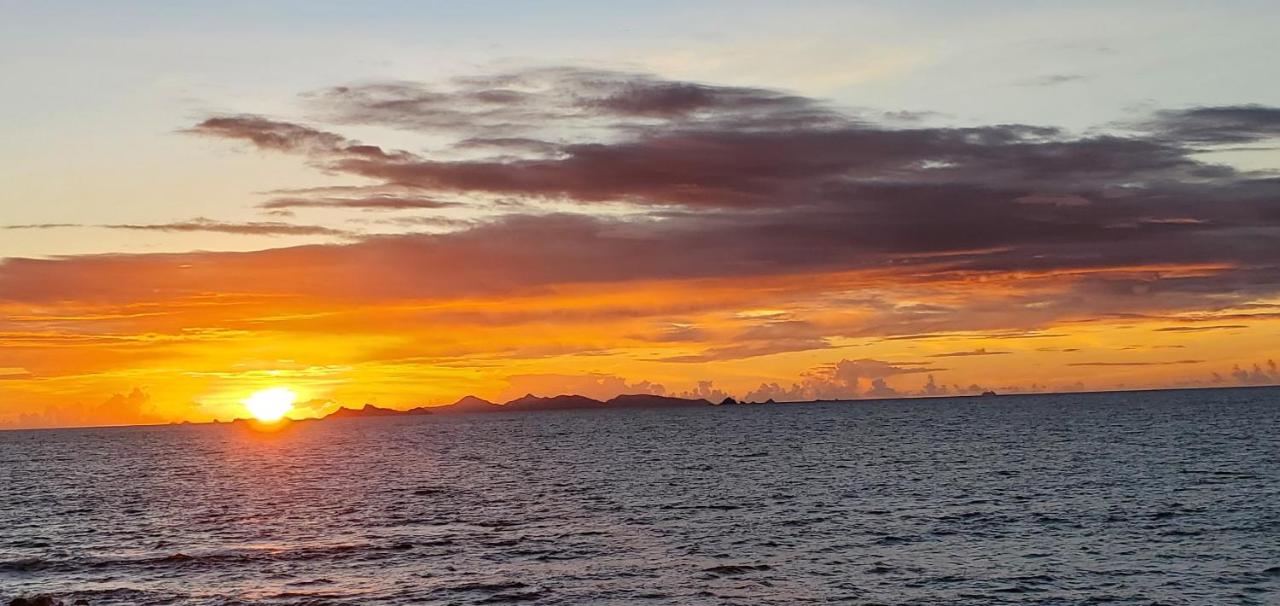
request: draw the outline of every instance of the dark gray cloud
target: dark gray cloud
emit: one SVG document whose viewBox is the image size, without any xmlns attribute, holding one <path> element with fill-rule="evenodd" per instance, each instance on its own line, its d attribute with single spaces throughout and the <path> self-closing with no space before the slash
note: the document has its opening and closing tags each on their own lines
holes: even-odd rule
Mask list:
<svg viewBox="0 0 1280 606">
<path fill-rule="evenodd" d="M 1195 107 L 1187 109 L 1158 111 L 1153 119 L 1142 125 L 1158 136 L 1179 142 L 1202 144 L 1247 143 L 1280 136 L 1280 108 L 1257 105 L 1238 105 L 1230 106 Z"/>
<path fill-rule="evenodd" d="M 339 124 L 368 124 L 406 129 L 467 133 L 482 140 L 536 142 L 526 135 L 554 130 L 562 137 L 575 131 L 622 131 L 656 123 L 729 123 L 746 124 L 762 115 L 793 123 L 819 123 L 838 118 L 837 114 L 811 99 L 766 89 L 718 86 L 668 80 L 644 74 L 570 67 L 549 67 L 481 76 L 457 78 L 439 85 L 410 82 L 388 82 L 327 88 L 307 95 L 319 116 Z"/>
<path fill-rule="evenodd" d="M 1252 140 L 1272 132 L 1276 109 L 1250 106 L 1158 112 L 1136 132 L 1078 135 L 1049 127 L 1009 124 L 959 128 L 896 125 L 838 111 L 827 103 L 779 91 L 668 80 L 645 74 L 561 68 L 458 79 L 441 86 L 394 82 L 332 88 L 310 94 L 312 125 L 244 114 L 209 118 L 189 130 L 200 135 L 244 142 L 265 151 L 297 154 L 322 171 L 359 178 L 367 186 L 274 192 L 266 208 L 432 209 L 450 200 L 506 200 L 469 221 L 419 219 L 449 233 L 366 236 L 353 243 L 264 251 L 247 256 L 192 254 L 180 260 L 207 268 L 206 279 L 224 267 L 250 272 L 264 289 L 315 295 L 355 282 L 341 296 L 414 297 L 510 292 L 559 284 L 868 272 L 894 283 L 982 290 L 983 278 L 1014 275 L 1056 287 L 1041 293 L 1009 293 L 997 302 L 873 309 L 862 330 L 846 336 L 925 335 L 959 329 L 1030 339 L 1030 330 L 1058 319 L 1209 310 L 1255 302 L 1280 292 L 1280 179 L 1205 161 L 1194 149 L 1203 143 Z M 178 276 L 135 271 L 179 258 L 109 256 L 56 261 L 12 260 L 0 264 L 0 297 L 23 298 L 99 287 L 112 297 L 197 287 Z M 702 360 L 828 346 L 828 326 L 806 333 L 791 326 L 789 335 L 743 336 L 743 351 L 706 351 Z M 437 152 L 391 150 L 337 134 L 348 124 L 401 128 L 447 142 Z M 203 221 L 157 225 L 116 225 L 120 229 L 221 230 L 237 233 L 328 233 L 325 228 L 267 222 L 236 225 Z M 88 268 L 146 276 L 136 283 L 75 282 L 52 275 L 82 276 Z M 624 208 L 629 214 L 601 213 L 601 208 Z"/>
</svg>

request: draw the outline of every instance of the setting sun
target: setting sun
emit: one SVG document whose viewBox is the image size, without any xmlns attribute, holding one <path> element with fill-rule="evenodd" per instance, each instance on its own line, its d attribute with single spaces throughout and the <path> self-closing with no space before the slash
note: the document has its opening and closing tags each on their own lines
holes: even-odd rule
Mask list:
<svg viewBox="0 0 1280 606">
<path fill-rule="evenodd" d="M 276 422 L 293 409 L 293 403 L 298 396 L 291 390 L 286 388 L 272 388 L 259 391 L 254 393 L 243 401 L 244 406 L 255 419 L 264 422 Z"/>
</svg>

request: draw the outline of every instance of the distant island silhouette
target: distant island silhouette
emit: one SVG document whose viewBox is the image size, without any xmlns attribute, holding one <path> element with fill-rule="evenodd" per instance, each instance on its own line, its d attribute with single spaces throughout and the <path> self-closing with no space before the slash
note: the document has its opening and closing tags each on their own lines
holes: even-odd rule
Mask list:
<svg viewBox="0 0 1280 606">
<path fill-rule="evenodd" d="M 646 394 L 632 394 L 620 395 L 608 400 L 600 400 L 576 394 L 564 394 L 551 397 L 543 397 L 527 394 L 502 404 L 496 403 L 471 395 L 466 396 L 451 404 L 438 406 L 420 407 L 404 410 L 385 408 L 367 404 L 360 408 L 340 408 L 322 419 L 428 415 L 437 414 L 520 412 L 565 410 L 703 407 L 717 405 L 740 404 L 730 397 L 717 404 L 705 399 L 694 399 Z"/>
<path fill-rule="evenodd" d="M 1008 394 L 989 391 L 983 393 L 939 396 L 795 400 L 777 401 L 771 398 L 764 401 L 739 400 L 729 396 L 716 403 L 702 398 L 695 399 L 648 394 L 623 394 L 604 401 L 572 393 L 543 398 L 531 394 L 500 404 L 470 394 L 451 404 L 422 406 L 408 409 L 386 408 L 367 403 L 358 408 L 341 407 L 325 416 L 291 419 L 290 422 L 312 422 L 332 419 L 422 416 L 475 413 L 511 413 L 567 410 L 674 409 L 674 408 L 721 407 L 847 403 L 847 404 L 913 400 L 1002 399 L 1006 397 L 1032 398 L 1111 393 L 1130 393 L 1278 389 L 1280 385 L 1259 385 L 1253 386 L 1189 387 L 1173 389 L 1145 389 L 1020 393 Z M 190 420 L 140 425 L 77 426 L 73 429 L 144 426 L 180 425 L 184 426 L 264 424 L 251 418 L 235 418 L 196 422 Z M 72 428 L 35 428 L 45 430 L 68 429 Z"/>
<path fill-rule="evenodd" d="M 717 403 L 701 398 L 687 398 L 649 394 L 622 394 L 604 401 L 577 394 L 564 394 L 546 397 L 527 394 L 504 403 L 497 403 L 472 395 L 465 396 L 452 404 L 401 409 L 385 408 L 366 403 L 360 408 L 343 407 L 325 416 L 307 420 L 438 415 L 473 413 L 504 413 L 575 410 L 600 410 L 658 408 L 662 409 L 725 406 L 752 406 L 780 404 L 771 398 L 764 401 L 748 401 L 727 397 Z M 813 400 L 797 402 L 782 402 L 788 404 L 835 402 L 842 400 Z M 957 397 L 990 397 L 998 395 L 991 390 L 978 396 L 952 396 Z"/>
<path fill-rule="evenodd" d="M 548 397 L 527 394 L 504 403 L 497 403 L 472 395 L 465 396 L 452 404 L 416 407 L 407 409 L 387 408 L 367 403 L 358 408 L 343 406 L 324 416 L 290 420 L 293 422 L 310 422 L 334 419 L 352 419 L 483 413 L 515 413 L 549 411 L 642 409 L 661 409 L 736 406 L 750 406 L 780 404 L 771 398 L 764 401 L 748 401 L 727 397 L 717 403 L 701 398 L 686 398 L 649 394 L 622 394 L 604 401 L 576 394 L 564 394 Z M 183 421 L 169 425 L 239 424 L 265 425 L 253 419 L 238 418 L 229 420 L 216 420 L 205 423 Z M 840 400 L 816 400 L 812 401 L 782 402 L 782 404 L 795 404 L 835 402 Z"/>
</svg>

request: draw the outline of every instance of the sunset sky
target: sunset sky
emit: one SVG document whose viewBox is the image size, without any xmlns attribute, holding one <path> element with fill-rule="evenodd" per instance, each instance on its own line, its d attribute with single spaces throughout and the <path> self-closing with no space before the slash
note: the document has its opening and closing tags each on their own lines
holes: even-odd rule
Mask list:
<svg viewBox="0 0 1280 606">
<path fill-rule="evenodd" d="M 398 408 L 449 403 L 468 393 L 500 402 L 523 395 L 650 393 L 779 400 L 1272 384 L 1280 378 L 1280 177 L 1280 48 L 1276 2 L 1041 3 L 1037 2 L 552 2 L 166 3 L 0 2 L 0 337 L 0 427 L 29 427 L 223 420 L 246 416 L 243 400 L 256 390 L 286 387 L 300 396 L 295 418 L 367 403 Z"/>
</svg>

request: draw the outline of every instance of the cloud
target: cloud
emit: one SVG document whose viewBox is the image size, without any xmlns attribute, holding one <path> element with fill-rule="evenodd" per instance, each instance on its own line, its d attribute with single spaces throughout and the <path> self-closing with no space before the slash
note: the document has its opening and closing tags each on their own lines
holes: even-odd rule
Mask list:
<svg viewBox="0 0 1280 606">
<path fill-rule="evenodd" d="M 262 236 L 297 235 L 349 236 L 352 232 L 328 227 L 312 225 L 301 225 L 278 222 L 225 222 L 200 217 L 189 220 L 177 222 L 149 224 L 44 224 L 14 225 L 3 226 L 4 229 L 45 229 L 68 228 L 92 228 L 141 231 L 176 232 L 204 232 Z"/>
<path fill-rule="evenodd" d="M 168 419 L 159 415 L 148 394 L 140 388 L 135 388 L 127 393 L 116 393 L 103 401 L 93 404 L 77 403 L 55 404 L 47 406 L 37 413 L 15 413 L 0 417 L 0 426 L 23 428 L 142 424 L 166 423 Z"/>
<path fill-rule="evenodd" d="M 40 223 L 36 224 L 17 224 L 0 226 L 0 229 L 11 230 L 46 229 L 70 228 L 85 227 L 84 225 L 71 223 Z"/>
<path fill-rule="evenodd" d="M 1237 105 L 1233 106 L 1212 106 L 1158 111 L 1153 119 L 1140 125 L 1158 136 L 1182 142 L 1198 144 L 1232 144 L 1247 143 L 1280 136 L 1280 108 L 1257 105 Z"/>
<path fill-rule="evenodd" d="M 1187 359 L 1189 360 L 1160 361 L 1110 362 L 1103 361 L 1091 362 L 1084 362 L 1068 363 L 1067 366 L 1078 367 L 1132 367 L 1155 366 L 1164 366 L 1198 364 L 1204 363 L 1204 360 Z"/>
<path fill-rule="evenodd" d="M 659 361 L 689 363 L 742 359 L 788 352 L 831 348 L 830 342 L 822 333 L 822 329 L 808 322 L 792 320 L 775 320 L 753 326 L 738 332 L 729 339 L 731 344 L 708 348 L 700 354 L 673 356 L 658 359 Z"/>
<path fill-rule="evenodd" d="M 1006 355 L 1012 353 L 1007 351 L 988 351 L 985 347 L 972 350 L 942 353 L 929 356 L 934 358 L 955 357 L 985 356 L 996 355 Z"/>
<path fill-rule="evenodd" d="M 1234 324 L 1232 325 L 1191 326 L 1164 327 L 1155 329 L 1156 332 L 1200 332 L 1225 330 L 1248 329 L 1247 325 Z"/>
<path fill-rule="evenodd" d="M 320 156 L 339 154 L 355 157 L 373 158 L 392 160 L 403 155 L 385 152 L 374 146 L 367 146 L 344 138 L 336 134 L 290 122 L 273 120 L 264 117 L 251 115 L 236 115 L 211 117 L 188 129 L 186 133 L 216 138 L 245 140 L 262 150 L 289 152 L 298 152 Z"/>
<path fill-rule="evenodd" d="M 1018 81 L 1019 86 L 1041 87 L 1052 86 L 1085 80 L 1086 76 L 1078 74 L 1049 74 L 1025 79 Z"/>
<path fill-rule="evenodd" d="M 430 201 L 462 195 L 575 205 L 589 215 L 599 204 L 624 205 L 639 213 L 618 219 L 593 216 L 600 232 L 628 232 L 651 243 L 651 249 L 695 248 L 687 258 L 699 266 L 673 274 L 742 275 L 895 266 L 908 280 L 988 273 L 1115 270 L 1116 275 L 1080 274 L 1078 295 L 1101 306 L 1176 292 L 1192 308 L 1205 293 L 1230 293 L 1244 300 L 1277 290 L 1280 268 L 1266 246 L 1280 228 L 1280 180 L 1238 173 L 1230 167 L 1206 163 L 1186 146 L 1216 123 L 1229 133 L 1268 125 L 1266 108 L 1222 108 L 1160 114 L 1147 130 L 1131 135 L 1073 136 L 1053 128 L 1021 125 L 956 128 L 904 128 L 870 122 L 833 110 L 819 101 L 764 89 L 728 87 L 664 80 L 651 75 L 558 68 L 463 78 L 441 87 L 404 82 L 332 88 L 310 95 L 313 104 L 336 124 L 391 126 L 433 136 L 457 136 L 457 145 L 482 154 L 454 157 L 385 151 L 319 128 L 246 115 L 212 118 L 194 127 L 193 132 L 248 142 L 264 150 L 300 153 L 324 170 L 374 180 L 370 188 L 412 190 Z M 1136 274 L 1128 268 L 1214 267 L 1197 275 Z M 476 235 L 536 222 L 499 217 L 500 228 L 476 227 Z M 290 200 L 276 205 L 344 205 L 340 199 Z M 605 256 L 626 246 L 596 248 Z M 346 199 L 368 201 L 355 190 Z"/>
<path fill-rule="evenodd" d="M 25 379 L 33 376 L 31 372 L 25 368 L 19 367 L 0 367 L 0 380 L 13 379 Z"/>
<path fill-rule="evenodd" d="M 561 135 L 567 126 L 619 131 L 656 121 L 701 122 L 747 121 L 763 114 L 796 122 L 824 122 L 834 114 L 811 99 L 760 88 L 730 87 L 669 80 L 645 74 L 572 67 L 548 67 L 458 78 L 442 84 L 387 82 L 327 88 L 306 95 L 318 113 L 335 123 L 386 126 L 409 130 L 471 133 L 470 141 L 530 144 L 539 140 L 524 135 L 554 128 Z M 252 116 L 241 116 L 231 131 L 234 136 L 250 137 L 261 147 L 296 145 L 318 139 L 313 131 L 297 132 L 272 121 Z M 332 146 L 341 142 L 322 137 L 323 145 Z"/>
<path fill-rule="evenodd" d="M 733 397 L 730 393 L 715 387 L 713 380 L 699 380 L 694 388 L 672 394 L 676 397 L 691 399 L 704 399 L 710 402 L 718 404 L 727 398 Z"/>
<path fill-rule="evenodd" d="M 223 324 L 258 322 L 304 330 L 359 330 L 353 309 L 413 309 L 396 318 L 411 329 L 456 317 L 482 326 L 635 321 L 611 337 L 645 344 L 637 358 L 691 364 L 833 348 L 855 339 L 1011 341 L 1062 337 L 1064 323 L 1171 317 L 1193 311 L 1216 327 L 1239 321 L 1223 310 L 1258 304 L 1279 294 L 1280 178 L 1209 162 L 1196 146 L 1267 135 L 1274 110 L 1255 106 L 1163 111 L 1127 131 L 1090 130 L 1081 135 L 1046 126 L 1010 124 L 941 128 L 841 110 L 824 101 L 766 88 L 718 86 L 618 71 L 553 68 L 473 76 L 438 84 L 384 82 L 326 89 L 307 94 L 308 121 L 240 114 L 211 116 L 186 131 L 271 153 L 293 154 L 326 176 L 350 179 L 346 185 L 266 192 L 265 209 L 423 210 L 453 204 L 459 218 L 361 214 L 365 222 L 436 233 L 370 234 L 274 221 L 235 223 L 208 219 L 105 227 L 130 230 L 324 236 L 328 243 L 235 253 L 109 254 L 0 261 L 0 301 L 23 306 L 77 304 L 182 309 L 215 292 L 243 306 L 221 308 Z M 492 299 L 552 297 L 573 292 L 575 307 L 456 309 Z M 344 135 L 352 126 L 371 133 L 400 128 L 395 140 L 422 138 L 411 153 Z M 539 347 L 523 342 L 520 352 L 606 351 L 610 345 L 596 342 Z M 891 375 L 859 381 L 857 393 L 874 390 L 877 378 L 892 388 Z M 847 393 L 850 385 L 818 381 L 811 389 Z M 761 307 L 783 311 L 768 318 L 733 315 Z M 663 294 L 619 302 L 609 297 L 647 290 Z M 702 301 L 709 284 L 722 291 L 710 304 Z"/>
<path fill-rule="evenodd" d="M 279 222 L 225 222 L 202 218 L 197 218 L 188 221 L 154 224 L 113 224 L 100 226 L 104 228 L 143 231 L 182 232 L 212 232 L 245 235 L 325 235 L 329 236 L 350 235 L 347 231 L 322 226 L 308 225 L 298 225 Z"/>
<path fill-rule="evenodd" d="M 379 195 L 355 198 L 329 197 L 279 197 L 257 205 L 261 208 L 271 210 L 306 208 L 340 208 L 366 210 L 408 210 L 437 209 L 458 206 L 454 203 L 432 199 Z"/>
<path fill-rule="evenodd" d="M 696 342 L 705 339 L 708 335 L 704 330 L 694 325 L 678 323 L 673 323 L 661 327 L 654 332 L 636 335 L 632 337 L 646 341 L 659 342 Z"/>
<path fill-rule="evenodd" d="M 1231 378 L 1236 382 L 1243 385 L 1271 385 L 1280 383 L 1280 372 L 1275 361 L 1269 359 L 1264 363 L 1254 363 L 1251 369 L 1242 368 L 1238 365 L 1234 366 L 1230 374 Z"/>
<path fill-rule="evenodd" d="M 833 364 L 820 366 L 813 369 L 800 381 L 786 388 L 776 383 L 763 384 L 744 395 L 747 401 L 762 401 L 770 399 L 777 401 L 803 401 L 823 399 L 851 399 L 865 397 L 892 397 L 900 394 L 886 380 L 893 376 L 934 372 L 945 370 L 921 365 L 896 364 L 874 359 L 843 359 Z"/>
<path fill-rule="evenodd" d="M 249 115 L 219 116 L 200 122 L 190 132 L 246 142 L 265 151 L 297 153 L 325 171 L 373 180 L 366 190 L 350 188 L 343 197 L 291 197 L 264 203 L 275 210 L 301 206 L 372 208 L 409 206 L 462 196 L 545 204 L 590 217 L 520 215 L 492 217 L 481 225 L 446 225 L 463 233 L 422 243 L 440 250 L 544 222 L 545 242 L 529 242 L 522 254 L 551 263 L 588 264 L 613 259 L 618 280 L 861 270 L 893 266 L 907 282 L 1018 272 L 1077 272 L 1074 296 L 1109 313 L 1135 310 L 1162 294 L 1173 308 L 1196 308 L 1209 293 L 1229 293 L 1243 302 L 1278 290 L 1280 266 L 1267 247 L 1280 230 L 1280 181 L 1205 162 L 1188 146 L 1217 131 L 1219 139 L 1269 132 L 1273 109 L 1258 107 L 1199 108 L 1158 113 L 1136 133 L 1076 136 L 1050 127 L 1019 125 L 927 128 L 880 124 L 835 110 L 821 101 L 761 88 L 721 87 L 633 73 L 573 68 L 545 68 L 461 78 L 438 86 L 399 82 L 334 87 L 307 95 L 314 109 L 335 127 L 353 124 L 400 128 L 426 136 L 450 138 L 469 154 L 393 152 L 358 142 L 324 128 Z M 900 310 L 896 318 L 917 325 L 946 320 Z M 654 260 L 635 264 L 632 244 L 641 240 Z M 602 204 L 630 208 L 626 216 L 596 214 Z M 662 257 L 665 250 L 686 250 L 679 268 Z M 567 241 L 562 231 L 572 223 L 586 233 Z M 558 253 L 584 243 L 576 261 Z M 409 198 L 372 193 L 388 190 L 416 192 Z M 1063 300 L 1057 310 L 1082 309 Z M 1199 272 L 1178 272 L 1180 267 L 1206 267 Z"/>
</svg>

